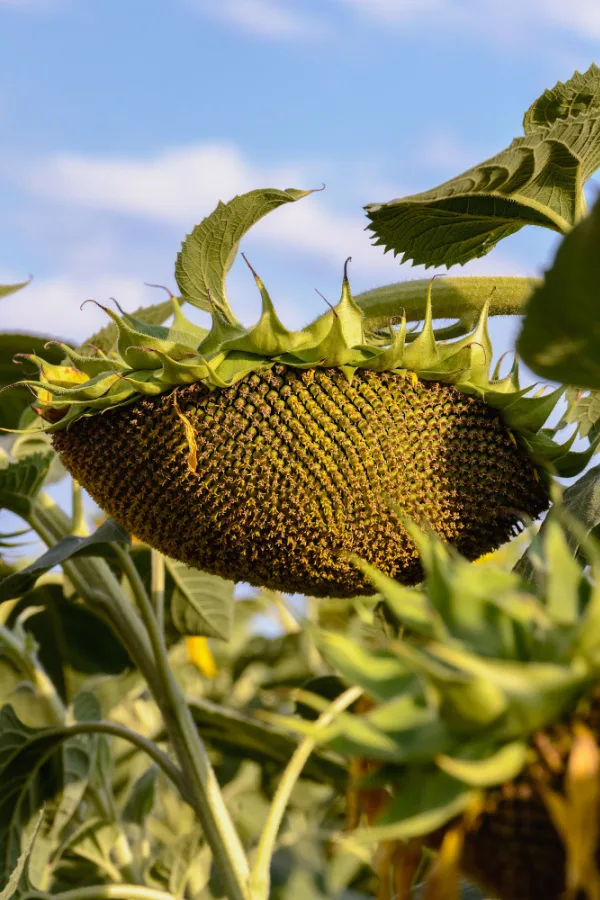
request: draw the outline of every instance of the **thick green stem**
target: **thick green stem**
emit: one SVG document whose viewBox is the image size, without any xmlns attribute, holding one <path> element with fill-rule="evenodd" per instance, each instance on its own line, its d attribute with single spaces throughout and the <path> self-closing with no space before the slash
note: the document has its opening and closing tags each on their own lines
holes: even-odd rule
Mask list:
<svg viewBox="0 0 600 900">
<path fill-rule="evenodd" d="M 77 481 L 72 479 L 72 522 L 71 533 L 77 536 L 86 537 L 89 533 L 89 531 L 85 517 L 83 502 L 83 492 L 81 487 Z"/>
<path fill-rule="evenodd" d="M 252 870 L 250 900 L 269 900 L 270 886 L 270 868 L 278 833 L 293 790 L 309 757 L 318 743 L 314 737 L 308 735 L 300 743 L 291 758 L 283 774 L 270 807 L 268 817 L 261 835 Z M 315 725 L 315 729 L 326 728 L 338 714 L 353 704 L 363 693 L 360 687 L 352 687 L 339 696 L 319 718 Z"/>
<path fill-rule="evenodd" d="M 194 808 L 199 818 L 209 845 L 221 870 L 220 874 L 227 885 L 231 900 L 246 900 L 249 880 L 249 869 L 245 853 L 226 806 L 219 786 L 203 743 L 200 738 L 188 706 L 179 688 L 169 664 L 167 650 L 151 603 L 138 572 L 129 553 L 118 546 L 116 551 L 124 573 L 129 581 L 149 636 L 162 685 L 167 696 L 169 708 L 178 726 L 169 733 L 185 773 L 191 795 L 195 799 Z"/>
<path fill-rule="evenodd" d="M 463 325 L 463 334 L 471 328 L 487 299 L 491 297 L 489 315 L 494 316 L 523 314 L 532 291 L 541 281 L 535 278 L 511 277 L 479 277 L 475 276 L 445 277 L 435 279 L 432 296 L 433 313 L 435 318 L 458 319 Z M 390 318 L 405 315 L 408 321 L 418 321 L 424 318 L 428 290 L 432 279 L 421 279 L 387 285 L 358 294 L 354 299 L 374 328 L 385 324 Z M 458 336 L 456 325 L 452 336 Z"/>
<path fill-rule="evenodd" d="M 54 894 L 50 894 L 39 892 L 32 892 L 26 895 L 29 900 L 68 900 L 176 900 L 172 894 L 155 889 L 133 884 L 114 884 L 110 885 L 96 885 L 74 889 Z"/>
<path fill-rule="evenodd" d="M 248 863 L 239 838 L 230 817 L 216 778 L 188 707 L 169 666 L 167 652 L 148 596 L 130 555 L 115 544 L 116 551 L 138 602 L 141 618 L 125 597 L 118 581 L 107 564 L 102 560 L 81 558 L 65 562 L 63 568 L 80 596 L 100 615 L 104 618 L 121 641 L 147 682 L 161 712 L 170 741 L 181 766 L 187 787 L 185 798 L 192 806 L 204 830 L 206 839 L 213 853 L 230 900 L 247 900 L 249 873 Z M 70 533 L 71 522 L 48 495 L 42 494 L 32 505 L 26 520 L 50 547 Z"/>
<path fill-rule="evenodd" d="M 103 733 L 126 741 L 145 753 L 151 758 L 186 799 L 186 787 L 181 771 L 161 749 L 152 741 L 142 735 L 116 723 L 103 721 L 95 722 L 79 722 L 69 726 L 69 736 L 90 733 Z"/>
<path fill-rule="evenodd" d="M 163 635 L 164 631 L 164 607 L 165 585 L 165 568 L 164 557 L 157 550 L 151 549 L 151 598 L 159 630 Z"/>
</svg>

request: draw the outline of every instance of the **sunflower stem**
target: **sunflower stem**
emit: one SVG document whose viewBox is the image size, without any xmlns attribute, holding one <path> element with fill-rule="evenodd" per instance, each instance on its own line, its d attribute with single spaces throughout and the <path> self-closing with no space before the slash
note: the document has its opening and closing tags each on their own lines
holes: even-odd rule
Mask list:
<svg viewBox="0 0 600 900">
<path fill-rule="evenodd" d="M 157 550 L 151 549 L 151 594 L 152 604 L 160 633 L 164 635 L 164 610 L 165 588 L 165 568 L 164 557 Z"/>
<path fill-rule="evenodd" d="M 215 775 L 185 700 L 170 668 L 166 647 L 150 600 L 130 555 L 118 545 L 112 544 L 139 605 L 139 614 L 127 600 L 119 583 L 108 565 L 101 559 L 82 558 L 63 562 L 63 568 L 78 594 L 108 623 L 143 675 L 162 714 L 170 741 L 181 766 L 187 789 L 184 797 L 192 806 L 202 827 L 225 885 L 229 900 L 248 900 L 249 868 L 243 848 L 227 809 Z M 11 510 L 24 518 L 48 546 L 52 546 L 71 533 L 71 520 L 47 494 L 42 493 L 24 509 L 21 504 Z"/>
<path fill-rule="evenodd" d="M 83 503 L 83 492 L 81 487 L 75 479 L 72 479 L 72 520 L 71 535 L 85 537 L 89 535 L 89 531 L 86 520 Z"/>
<path fill-rule="evenodd" d="M 86 887 L 77 888 L 59 893 L 31 892 L 28 895 L 29 900 L 176 900 L 172 894 L 148 887 L 132 884 L 114 884 L 110 885 L 94 885 Z"/>
<path fill-rule="evenodd" d="M 307 736 L 301 741 L 291 758 L 282 776 L 273 799 L 263 831 L 260 838 L 252 870 L 250 900 L 269 900 L 270 890 L 270 867 L 280 827 L 293 790 L 307 761 L 317 744 L 315 737 Z M 362 688 L 352 687 L 339 696 L 319 718 L 315 724 L 315 729 L 322 729 L 328 726 L 336 715 L 348 708 L 363 694 Z"/>
<path fill-rule="evenodd" d="M 490 316 L 523 314 L 533 289 L 541 283 L 541 279 L 518 277 L 492 277 L 465 276 L 437 278 L 434 285 L 432 299 L 435 319 L 458 319 L 465 329 L 460 333 L 466 335 L 492 293 L 489 311 Z M 415 322 L 424 319 L 431 279 L 420 279 L 387 285 L 358 294 L 354 299 L 365 315 L 371 327 L 377 327 L 384 324 L 391 318 L 405 315 L 408 322 Z M 457 327 L 453 326 L 453 331 L 443 337 L 459 336 Z"/>
<path fill-rule="evenodd" d="M 246 900 L 249 874 L 248 863 L 240 840 L 232 821 L 203 743 L 200 738 L 187 704 L 175 679 L 169 663 L 167 650 L 152 604 L 130 554 L 118 545 L 116 551 L 121 566 L 130 584 L 151 643 L 160 678 L 177 725 L 177 731 L 171 735 L 175 749 L 184 770 L 191 794 L 197 801 L 194 805 L 207 839 L 228 889 L 231 900 Z"/>
</svg>

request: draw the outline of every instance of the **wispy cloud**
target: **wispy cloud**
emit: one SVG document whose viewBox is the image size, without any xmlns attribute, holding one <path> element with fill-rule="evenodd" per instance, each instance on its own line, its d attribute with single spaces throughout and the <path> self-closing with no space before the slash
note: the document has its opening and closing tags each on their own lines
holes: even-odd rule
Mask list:
<svg viewBox="0 0 600 900">
<path fill-rule="evenodd" d="M 182 234 L 210 212 L 219 200 L 227 201 L 235 195 L 260 186 L 286 187 L 303 187 L 315 182 L 315 176 L 309 173 L 310 166 L 295 163 L 268 169 L 253 164 L 233 145 L 212 143 L 173 149 L 151 159 L 124 158 L 112 159 L 65 156 L 55 158 L 36 164 L 25 174 L 25 183 L 31 193 L 42 198 L 145 220 L 150 219 L 179 229 Z M 252 232 L 252 240 L 309 254 L 322 260 L 339 264 L 347 255 L 356 255 L 367 268 L 382 268 L 381 254 L 373 251 L 364 230 L 366 221 L 359 211 L 350 215 L 333 209 L 326 194 L 310 198 L 263 220 Z"/>
<path fill-rule="evenodd" d="M 296 39 L 311 36 L 322 31 L 324 22 L 306 14 L 283 0 L 237 0 L 189 0 L 190 5 L 200 12 L 250 33 L 263 37 L 275 39 Z"/>
<path fill-rule="evenodd" d="M 355 10 L 370 18 L 387 23 L 400 24 L 415 19 L 421 19 L 432 12 L 447 9 L 450 5 L 451 0 L 332 0 L 351 10 Z"/>
<path fill-rule="evenodd" d="M 130 311 L 142 305 L 157 302 L 157 296 L 138 279 L 108 275 L 99 277 L 79 278 L 64 275 L 33 280 L 29 286 L 13 298 L 8 298 L 3 305 L 2 316 L 2 328 L 6 331 L 31 331 L 68 340 L 82 341 L 107 323 L 106 314 L 98 307 L 91 303 L 80 309 L 82 303 L 87 299 L 95 299 L 104 305 L 108 303 L 111 296 L 117 297 L 124 307 Z M 15 275 L 7 272 L 0 282 L 14 280 Z"/>
<path fill-rule="evenodd" d="M 207 143 L 172 149 L 150 159 L 128 158 L 91 158 L 84 156 L 61 156 L 37 163 L 24 174 L 25 187 L 35 196 L 62 205 L 71 204 L 88 211 L 99 211 L 144 222 L 152 220 L 182 235 L 213 210 L 219 200 L 227 201 L 237 194 L 262 186 L 287 187 L 305 187 L 315 182 L 314 165 L 295 162 L 270 168 L 257 166 L 232 144 Z M 369 271 L 398 273 L 397 262 L 373 248 L 365 228 L 366 220 L 357 201 L 355 214 L 339 210 L 325 191 L 285 207 L 260 221 L 251 232 L 251 242 L 302 254 L 337 266 L 351 254 L 357 267 Z M 440 144 L 434 162 L 444 157 L 444 147 Z M 415 277 L 415 270 L 410 270 L 410 277 Z"/>
<path fill-rule="evenodd" d="M 505 0 L 500 4 L 495 0 L 329 0 L 376 23 L 403 25 L 411 23 L 419 24 L 427 22 L 430 27 L 456 28 L 464 31 L 474 31 L 492 41 L 508 39 L 521 34 L 532 34 L 531 29 L 556 29 L 563 33 L 570 32 L 582 38 L 591 40 L 600 36 L 600 4 L 595 0 L 570 0 L 569 4 L 561 0 Z"/>
<path fill-rule="evenodd" d="M 572 35 L 590 41 L 600 37 L 600 3 L 596 0 L 530 0 L 505 0 L 501 4 L 494 0 L 321 0 L 319 15 L 307 13 L 298 0 L 188 0 L 190 5 L 201 13 L 253 34 L 274 39 L 307 38 L 333 30 L 333 17 L 341 12 L 369 21 L 375 26 L 403 28 L 426 25 L 429 30 L 443 29 L 477 34 L 481 38 L 494 43 L 509 43 L 529 37 L 533 29 Z M 1 2 L 15 3 L 19 0 L 0 0 Z M 339 20 L 335 27 L 339 32 Z"/>
</svg>

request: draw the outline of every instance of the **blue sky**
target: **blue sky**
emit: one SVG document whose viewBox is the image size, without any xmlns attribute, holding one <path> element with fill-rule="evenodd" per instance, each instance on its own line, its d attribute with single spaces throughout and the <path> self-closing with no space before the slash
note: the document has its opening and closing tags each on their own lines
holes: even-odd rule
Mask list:
<svg viewBox="0 0 600 900">
<path fill-rule="evenodd" d="M 353 255 L 352 278 L 355 291 L 423 274 L 370 246 L 361 205 L 429 188 L 501 149 L 519 132 L 523 111 L 547 87 L 590 65 L 600 41 L 599 0 L 290 0 L 0 0 L 0 281 L 35 275 L 30 289 L 2 303 L 2 327 L 83 338 L 96 328 L 102 313 L 82 300 L 115 297 L 128 309 L 161 299 L 142 282 L 159 282 L 174 287 L 173 264 L 181 239 L 219 200 L 258 186 L 315 188 L 325 181 L 327 190 L 273 214 L 257 227 L 244 246 L 288 324 L 297 326 L 322 309 L 314 287 L 336 300 L 344 257 Z M 461 272 L 539 274 L 554 244 L 552 235 L 528 230 L 506 241 L 492 254 Z M 259 302 L 244 265 L 233 268 L 229 296 L 241 319 L 252 320 Z"/>
</svg>

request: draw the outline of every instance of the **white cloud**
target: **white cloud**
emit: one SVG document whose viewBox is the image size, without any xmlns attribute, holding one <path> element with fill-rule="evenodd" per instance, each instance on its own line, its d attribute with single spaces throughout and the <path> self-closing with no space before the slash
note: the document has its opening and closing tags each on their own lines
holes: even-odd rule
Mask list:
<svg viewBox="0 0 600 900">
<path fill-rule="evenodd" d="M 596 0 L 515 0 L 444 0 L 330 0 L 322 2 L 319 16 L 307 14 L 298 0 L 186 0 L 190 5 L 201 13 L 256 35 L 278 39 L 295 38 L 310 38 L 332 30 L 331 15 L 336 8 L 352 13 L 383 27 L 403 27 L 416 24 L 464 33 L 476 31 L 479 36 L 495 43 L 521 41 L 540 30 L 557 32 L 562 37 L 568 32 L 590 41 L 600 37 L 600 3 Z M 0 3 L 18 4 L 19 0 L 0 0 Z M 45 0 L 26 0 L 27 3 L 37 3 Z"/>
<path fill-rule="evenodd" d="M 308 185 L 315 180 L 303 165 L 279 166 L 269 170 L 251 164 L 235 147 L 225 144 L 202 144 L 168 151 L 159 156 L 145 160 L 128 158 L 106 159 L 77 156 L 59 157 L 37 164 L 26 176 L 26 183 L 32 192 L 47 199 L 144 219 L 151 218 L 164 224 L 177 227 L 183 233 L 211 211 L 219 200 L 227 201 L 236 194 L 267 185 L 283 188 Z M 305 199 L 262 220 L 252 231 L 253 241 L 300 251 L 339 265 L 348 255 L 355 255 L 368 269 L 386 267 L 379 252 L 373 252 L 364 230 L 366 221 L 359 211 L 351 215 L 336 212 L 331 208 L 326 192 Z"/>
<path fill-rule="evenodd" d="M 169 150 L 151 159 L 128 158 L 96 158 L 81 156 L 59 156 L 33 166 L 26 174 L 26 181 L 31 190 L 39 196 L 78 204 L 85 207 L 155 219 L 172 224 L 189 226 L 211 210 L 219 199 L 227 200 L 236 194 L 264 184 L 287 187 L 300 182 L 302 175 L 299 171 L 282 167 L 268 172 L 250 165 L 236 148 L 228 144 L 207 143 Z"/>
<path fill-rule="evenodd" d="M 93 299 L 105 306 L 112 306 L 109 297 L 115 297 L 124 309 L 131 311 L 143 304 L 148 305 L 157 301 L 156 293 L 134 278 L 105 275 L 106 276 L 77 279 L 65 276 L 35 279 L 22 291 L 4 300 L 2 308 L 2 330 L 7 331 L 31 331 L 70 340 L 82 341 L 107 323 L 107 316 L 100 308 L 90 302 L 80 309 L 86 299 Z M 0 283 L 14 283 L 14 274 L 5 273 Z"/>
<path fill-rule="evenodd" d="M 189 0 L 193 8 L 199 11 L 253 34 L 269 38 L 301 38 L 310 36 L 322 30 L 322 23 L 312 17 L 298 11 L 280 0 L 208 0 Z"/>
<path fill-rule="evenodd" d="M 562 28 L 579 32 L 586 37 L 591 39 L 600 37 L 600 5 L 597 0 L 572 0 L 568 4 L 562 0 L 538 0 L 535 4 L 538 14 L 547 16 L 549 21 Z"/>
<path fill-rule="evenodd" d="M 533 29 L 547 28 L 568 31 L 586 39 L 593 39 L 600 36 L 600 5 L 597 0 L 572 0 L 568 3 L 563 0 L 505 0 L 500 4 L 495 0 L 330 0 L 377 22 L 401 26 L 413 22 L 425 22 L 438 27 L 475 30 L 481 35 L 495 41 L 501 40 L 508 41 L 521 34 L 531 34 Z"/>
<path fill-rule="evenodd" d="M 419 18 L 449 6 L 449 0 L 336 0 L 336 1 L 367 15 L 387 23 L 402 23 L 412 19 Z"/>
</svg>

